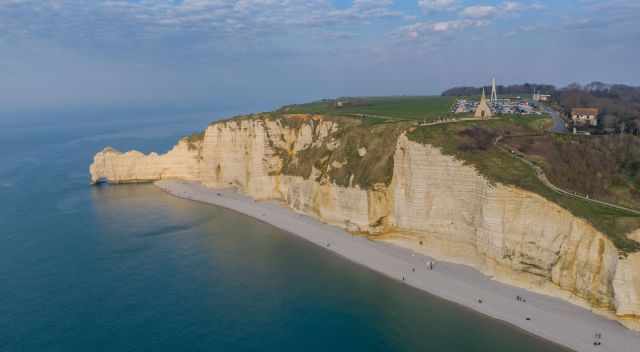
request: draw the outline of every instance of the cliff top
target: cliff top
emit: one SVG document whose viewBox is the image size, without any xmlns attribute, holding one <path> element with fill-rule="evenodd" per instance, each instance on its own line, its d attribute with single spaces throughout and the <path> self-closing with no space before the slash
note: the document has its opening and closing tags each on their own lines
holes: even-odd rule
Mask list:
<svg viewBox="0 0 640 352">
<path fill-rule="evenodd" d="M 486 121 L 440 121 L 441 112 L 448 111 L 448 103 L 438 97 L 395 97 L 390 98 L 343 98 L 298 105 L 286 106 L 275 111 L 236 117 L 230 120 L 262 119 L 275 121 L 283 127 L 299 128 L 307 122 L 316 125 L 321 121 L 333 121 L 339 127 L 324 140 L 294 153 L 286 149 L 275 149 L 283 161 L 282 173 L 341 185 L 368 189 L 380 184 L 389 185 L 393 175 L 393 158 L 398 135 L 407 132 L 410 140 L 432 145 L 472 166 L 490 181 L 514 186 L 539 194 L 592 223 L 600 231 L 608 235 L 622 252 L 640 251 L 640 244 L 627 238 L 627 234 L 640 228 L 640 215 L 559 193 L 540 180 L 534 167 L 539 167 L 553 184 L 568 191 L 634 209 L 640 209 L 640 141 L 635 137 L 553 135 L 545 132 L 551 122 L 548 117 L 505 116 Z M 431 125 L 418 125 L 429 116 Z M 200 135 L 188 137 L 197 140 Z M 514 157 L 516 152 L 521 158 Z"/>
</svg>

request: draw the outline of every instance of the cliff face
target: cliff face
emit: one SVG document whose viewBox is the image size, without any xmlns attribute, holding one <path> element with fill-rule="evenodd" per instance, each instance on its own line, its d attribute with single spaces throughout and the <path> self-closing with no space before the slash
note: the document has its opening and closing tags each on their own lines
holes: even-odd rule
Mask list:
<svg viewBox="0 0 640 352">
<path fill-rule="evenodd" d="M 165 154 L 161 155 L 154 153 L 147 155 L 137 151 L 131 151 L 123 153 L 108 147 L 95 155 L 94 161 L 90 167 L 91 182 L 96 183 L 102 181 L 107 181 L 113 183 L 125 183 L 148 182 L 166 178 L 175 178 L 189 180 L 199 180 L 201 157 L 201 143 L 191 144 L 182 139 L 174 148 Z"/>
<path fill-rule="evenodd" d="M 601 309 L 614 310 L 622 305 L 617 300 L 626 302 L 635 307 L 635 312 L 640 313 L 637 298 L 624 298 L 625 285 L 614 286 L 613 281 L 619 267 L 628 265 L 631 272 L 632 259 L 619 259 L 617 250 L 608 239 L 583 220 L 575 217 L 563 208 L 533 193 L 499 184 L 493 185 L 471 168 L 452 158 L 441 154 L 438 149 L 412 142 L 403 136 L 399 139 L 394 166 L 394 178 L 391 186 L 394 200 L 394 229 L 398 234 L 391 236 L 391 241 L 414 249 L 474 266 L 497 279 L 569 299 Z M 639 292 L 634 288 L 630 287 L 630 291 Z"/>
<path fill-rule="evenodd" d="M 211 187 L 234 187 L 257 199 L 276 199 L 284 202 L 293 209 L 355 232 L 378 234 L 378 238 L 441 258 L 471 265 L 499 280 L 560 297 L 603 311 L 615 313 L 620 321 L 630 327 L 640 329 L 640 253 L 621 257 L 611 242 L 587 222 L 574 216 L 563 208 L 535 194 L 512 187 L 490 183 L 474 169 L 430 146 L 410 141 L 403 135 L 397 138 L 393 160 L 393 174 L 390 183 L 375 183 L 365 189 L 358 186 L 337 186 L 327 175 L 333 170 L 344 168 L 346 161 L 336 160 L 329 162 L 328 156 L 317 156 L 323 162 L 315 163 L 309 176 L 282 173 L 309 160 L 302 160 L 303 152 L 321 146 L 329 152 L 341 144 L 339 123 L 319 117 L 295 117 L 297 123 L 291 124 L 278 119 L 258 118 L 227 121 L 209 125 L 202 141 L 192 144 L 183 140 L 167 154 L 161 155 L 130 152 L 124 154 L 108 149 L 97 154 L 90 169 L 93 182 L 103 179 L 115 183 L 151 181 L 172 178 L 200 181 Z M 357 144 L 355 158 L 364 158 L 368 150 Z"/>
</svg>

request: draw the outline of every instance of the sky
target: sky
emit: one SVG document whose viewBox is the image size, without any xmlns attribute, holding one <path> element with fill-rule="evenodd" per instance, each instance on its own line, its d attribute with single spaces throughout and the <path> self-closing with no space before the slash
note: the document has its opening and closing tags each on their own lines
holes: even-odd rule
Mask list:
<svg viewBox="0 0 640 352">
<path fill-rule="evenodd" d="M 245 106 L 267 106 L 343 96 L 398 95 L 406 94 L 425 95 L 438 94 L 452 86 L 488 84 L 494 75 L 499 84 L 532 82 L 560 85 L 597 81 L 640 85 L 640 0 L 541 0 L 535 1 L 451 0 L 0 0 L 0 112 L 45 111 L 77 109 L 139 108 L 148 106 L 205 109 Z"/>
</svg>

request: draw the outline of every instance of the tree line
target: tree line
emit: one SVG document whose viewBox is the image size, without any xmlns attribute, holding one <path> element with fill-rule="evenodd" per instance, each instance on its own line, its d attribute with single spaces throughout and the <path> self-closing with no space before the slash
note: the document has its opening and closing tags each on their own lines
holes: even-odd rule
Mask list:
<svg viewBox="0 0 640 352">
<path fill-rule="evenodd" d="M 569 114 L 572 109 L 578 107 L 590 107 L 599 109 L 598 121 L 598 129 L 611 133 L 627 133 L 640 135 L 640 87 L 636 87 L 619 84 L 615 84 L 611 85 L 600 82 L 594 82 L 583 86 L 574 83 L 557 91 L 553 96 L 553 100 L 563 109 L 565 114 Z"/>
<path fill-rule="evenodd" d="M 523 83 L 525 84 L 507 85 L 509 86 L 500 85 L 496 85 L 497 95 L 516 95 L 533 94 L 534 90 L 539 93 L 544 94 L 553 94 L 556 90 L 555 86 L 546 84 L 541 84 Z M 442 93 L 442 96 L 477 96 L 481 94 L 483 87 L 485 90 L 486 94 L 490 94 L 491 90 L 491 86 L 477 87 L 463 86 L 465 87 L 455 87 L 447 90 Z"/>
</svg>

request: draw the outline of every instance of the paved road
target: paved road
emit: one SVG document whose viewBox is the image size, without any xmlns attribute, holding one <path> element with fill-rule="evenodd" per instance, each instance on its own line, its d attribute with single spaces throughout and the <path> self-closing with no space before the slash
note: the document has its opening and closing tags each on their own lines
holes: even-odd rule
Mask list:
<svg viewBox="0 0 640 352">
<path fill-rule="evenodd" d="M 543 110 L 551 116 L 553 120 L 554 124 L 551 130 L 552 132 L 557 133 L 563 134 L 570 133 L 570 131 L 566 128 L 565 123 L 561 116 L 561 114 L 557 111 L 545 105 L 542 105 Z"/>
<path fill-rule="evenodd" d="M 486 118 L 474 117 L 470 117 L 468 118 L 450 118 L 442 120 L 430 122 L 426 122 L 419 123 L 419 126 L 430 126 L 444 124 L 448 124 L 461 122 L 470 121 L 484 121 L 498 119 L 500 118 Z"/>
</svg>

